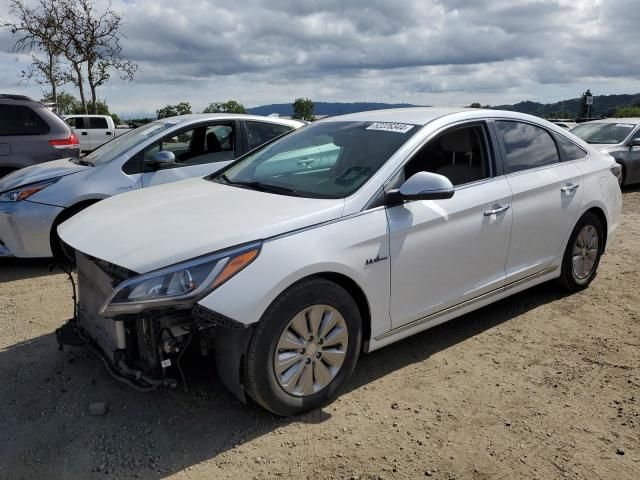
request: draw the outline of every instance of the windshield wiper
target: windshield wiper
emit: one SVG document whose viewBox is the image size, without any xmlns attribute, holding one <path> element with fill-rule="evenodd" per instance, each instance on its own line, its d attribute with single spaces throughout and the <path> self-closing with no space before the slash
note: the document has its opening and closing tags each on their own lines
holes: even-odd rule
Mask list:
<svg viewBox="0 0 640 480">
<path fill-rule="evenodd" d="M 79 165 L 85 166 L 89 166 L 93 167 L 95 165 L 81 158 L 77 158 L 79 159 L 73 159 L 72 162 Z"/>
<path fill-rule="evenodd" d="M 247 188 L 259 191 L 276 193 L 280 193 L 289 195 L 300 196 L 300 194 L 295 190 L 287 187 L 275 185 L 258 181 L 233 181 L 228 178 L 225 173 L 219 177 L 227 184 Z"/>
</svg>

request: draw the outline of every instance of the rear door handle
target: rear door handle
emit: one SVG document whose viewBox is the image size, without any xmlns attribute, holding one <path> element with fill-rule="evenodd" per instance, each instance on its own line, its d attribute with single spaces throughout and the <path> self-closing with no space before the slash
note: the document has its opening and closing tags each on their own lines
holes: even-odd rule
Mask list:
<svg viewBox="0 0 640 480">
<path fill-rule="evenodd" d="M 305 159 L 301 160 L 298 160 L 297 163 L 302 166 L 307 166 L 314 162 L 314 160 L 312 159 Z"/>
<path fill-rule="evenodd" d="M 565 193 L 572 193 L 578 189 L 579 188 L 579 184 L 573 184 L 569 183 L 561 187 L 561 191 Z"/>
<path fill-rule="evenodd" d="M 506 205 L 504 206 L 499 206 L 495 208 L 490 210 L 484 211 L 484 216 L 488 216 L 495 215 L 505 212 L 510 208 L 510 205 Z"/>
</svg>

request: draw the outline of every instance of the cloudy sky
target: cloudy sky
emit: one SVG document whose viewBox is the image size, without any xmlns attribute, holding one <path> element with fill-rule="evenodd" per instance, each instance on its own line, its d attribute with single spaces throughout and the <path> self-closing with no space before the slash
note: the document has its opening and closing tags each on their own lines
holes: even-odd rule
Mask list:
<svg viewBox="0 0 640 480">
<path fill-rule="evenodd" d="M 233 98 L 248 106 L 285 102 L 301 95 L 319 101 L 372 101 L 440 105 L 465 105 L 476 101 L 492 105 L 528 100 L 547 102 L 576 97 L 588 87 L 596 94 L 640 93 L 640 11 L 636 0 L 268 0 L 235 1 L 113 0 L 113 5 L 125 18 L 123 47 L 126 55 L 140 66 L 134 82 L 112 81 L 98 92 L 118 114 L 153 112 L 162 105 L 187 100 L 197 112 L 210 102 Z M 36 83 L 24 84 L 19 77 L 30 57 L 10 53 L 13 42 L 9 32 L 0 32 L 0 92 L 26 93 L 39 98 L 42 90 Z M 8 16 L 8 0 L 0 0 L 0 17 Z"/>
</svg>

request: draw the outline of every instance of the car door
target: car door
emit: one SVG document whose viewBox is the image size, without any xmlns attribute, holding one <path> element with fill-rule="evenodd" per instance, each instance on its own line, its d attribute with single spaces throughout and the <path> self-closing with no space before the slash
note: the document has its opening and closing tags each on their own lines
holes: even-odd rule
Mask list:
<svg viewBox="0 0 640 480">
<path fill-rule="evenodd" d="M 110 129 L 106 118 L 100 117 L 88 117 L 89 127 L 89 143 L 92 151 L 103 144 L 109 141 L 113 138 L 113 133 Z"/>
<path fill-rule="evenodd" d="M 227 165 L 240 155 L 242 150 L 237 141 L 238 121 L 219 121 L 193 126 L 169 135 L 145 150 L 143 157 L 143 168 L 142 181 L 143 187 L 147 187 L 210 174 Z M 176 159 L 174 165 L 155 165 L 152 161 L 153 155 L 160 151 L 169 151 L 173 153 Z"/>
<path fill-rule="evenodd" d="M 72 117 L 65 120 L 68 125 L 73 129 L 80 143 L 80 147 L 82 151 L 89 151 L 93 149 L 90 137 L 89 128 L 89 121 L 88 117 Z"/>
<path fill-rule="evenodd" d="M 635 146 L 631 145 L 627 148 L 629 148 L 628 159 L 626 167 L 626 177 L 625 182 L 628 184 L 636 183 L 640 182 L 640 146 Z M 640 140 L 640 128 L 638 128 L 634 134 L 630 138 L 629 144 L 635 140 Z"/>
<path fill-rule="evenodd" d="M 506 264 L 507 284 L 544 271 L 551 265 L 552 261 L 563 254 L 564 242 L 576 222 L 582 196 L 582 173 L 574 161 L 562 162 L 556 142 L 550 132 L 540 126 L 520 121 L 506 120 L 497 120 L 493 123 L 502 153 L 503 169 L 512 192 L 513 223 L 509 251 Z"/>
<path fill-rule="evenodd" d="M 451 199 L 432 201 L 412 201 L 387 208 L 390 242 L 391 292 L 390 315 L 394 328 L 425 318 L 460 303 L 502 287 L 505 280 L 505 264 L 512 221 L 511 192 L 505 178 L 497 172 L 493 159 L 494 143 L 486 123 L 482 122 L 453 127 L 437 136 L 420 149 L 403 168 L 397 186 L 405 179 L 420 171 L 429 171 L 447 176 L 455 186 L 455 193 Z"/>
</svg>

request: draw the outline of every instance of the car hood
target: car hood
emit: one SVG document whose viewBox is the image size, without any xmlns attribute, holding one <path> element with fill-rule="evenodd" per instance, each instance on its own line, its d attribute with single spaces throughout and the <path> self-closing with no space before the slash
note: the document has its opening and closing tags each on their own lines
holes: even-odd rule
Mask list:
<svg viewBox="0 0 640 480">
<path fill-rule="evenodd" d="M 67 175 L 79 172 L 92 167 L 75 164 L 67 158 L 42 163 L 20 169 L 0 179 L 0 192 L 4 192 L 21 186 Z"/>
<path fill-rule="evenodd" d="M 605 153 L 609 153 L 610 151 L 617 150 L 621 148 L 621 144 L 590 144 L 590 146 L 596 149 Z"/>
<path fill-rule="evenodd" d="M 344 199 L 312 199 L 280 195 L 225 185 L 197 178 L 127 193 L 104 200 L 77 214 L 58 228 L 59 236 L 69 245 L 82 252 L 139 273 L 144 273 L 199 256 L 252 241 L 263 239 L 341 217 L 344 207 Z"/>
</svg>

